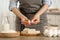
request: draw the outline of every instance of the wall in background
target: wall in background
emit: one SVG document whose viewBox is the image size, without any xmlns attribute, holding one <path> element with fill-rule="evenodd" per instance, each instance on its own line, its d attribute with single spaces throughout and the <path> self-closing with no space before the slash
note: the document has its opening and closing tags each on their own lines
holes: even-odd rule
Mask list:
<svg viewBox="0 0 60 40">
<path fill-rule="evenodd" d="M 3 17 L 8 16 L 8 19 L 10 24 L 10 28 L 15 30 L 15 16 L 9 9 L 9 1 L 11 0 L 0 0 L 0 27 L 1 29 L 1 25 L 3 18 Z"/>
<path fill-rule="evenodd" d="M 50 8 L 59 8 L 60 10 L 60 0 L 50 0 L 52 1 L 52 6 L 51 4 Z"/>
</svg>

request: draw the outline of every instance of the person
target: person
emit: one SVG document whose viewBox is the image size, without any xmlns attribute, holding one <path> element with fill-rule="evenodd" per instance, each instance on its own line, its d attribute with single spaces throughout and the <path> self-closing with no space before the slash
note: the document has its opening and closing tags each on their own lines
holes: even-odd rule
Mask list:
<svg viewBox="0 0 60 40">
<path fill-rule="evenodd" d="M 18 31 L 22 31 L 25 27 L 34 28 L 41 31 L 42 34 L 43 30 L 43 27 L 47 25 L 46 13 L 45 13 L 47 9 L 48 9 L 51 4 L 51 0 L 10 0 L 9 10 L 10 10 L 17 16 L 16 19 L 16 27 Z M 17 3 L 19 2 L 20 4 L 18 9 L 17 7 Z"/>
</svg>

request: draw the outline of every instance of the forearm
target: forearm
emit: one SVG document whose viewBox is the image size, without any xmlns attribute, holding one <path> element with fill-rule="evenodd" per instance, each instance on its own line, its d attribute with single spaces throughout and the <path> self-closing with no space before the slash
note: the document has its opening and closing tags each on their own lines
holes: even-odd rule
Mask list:
<svg viewBox="0 0 60 40">
<path fill-rule="evenodd" d="M 25 17 L 17 8 L 13 8 L 12 11 L 13 13 L 21 19 L 25 18 Z"/>
<path fill-rule="evenodd" d="M 38 16 L 42 15 L 48 8 L 48 5 L 47 4 L 43 6 L 36 14 Z"/>
</svg>

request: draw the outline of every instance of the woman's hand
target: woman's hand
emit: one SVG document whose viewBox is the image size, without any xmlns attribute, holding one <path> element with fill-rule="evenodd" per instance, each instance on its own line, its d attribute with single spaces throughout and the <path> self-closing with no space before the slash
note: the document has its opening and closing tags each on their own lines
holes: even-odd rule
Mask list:
<svg viewBox="0 0 60 40">
<path fill-rule="evenodd" d="M 30 26 L 31 25 L 30 20 L 26 17 L 25 17 L 21 19 L 21 23 L 25 25 L 26 26 Z"/>
<path fill-rule="evenodd" d="M 40 21 L 40 16 L 36 15 L 35 15 L 32 20 L 31 23 L 34 24 L 38 24 Z"/>
</svg>

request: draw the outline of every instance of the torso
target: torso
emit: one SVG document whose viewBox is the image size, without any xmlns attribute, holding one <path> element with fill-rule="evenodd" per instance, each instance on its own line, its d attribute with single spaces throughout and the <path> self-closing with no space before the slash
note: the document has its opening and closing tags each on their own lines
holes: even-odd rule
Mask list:
<svg viewBox="0 0 60 40">
<path fill-rule="evenodd" d="M 27 12 L 31 13 L 29 12 L 34 12 L 40 9 L 42 5 L 42 0 L 19 0 L 20 4 L 20 8 L 22 8 L 25 12 L 29 13 Z"/>
</svg>

